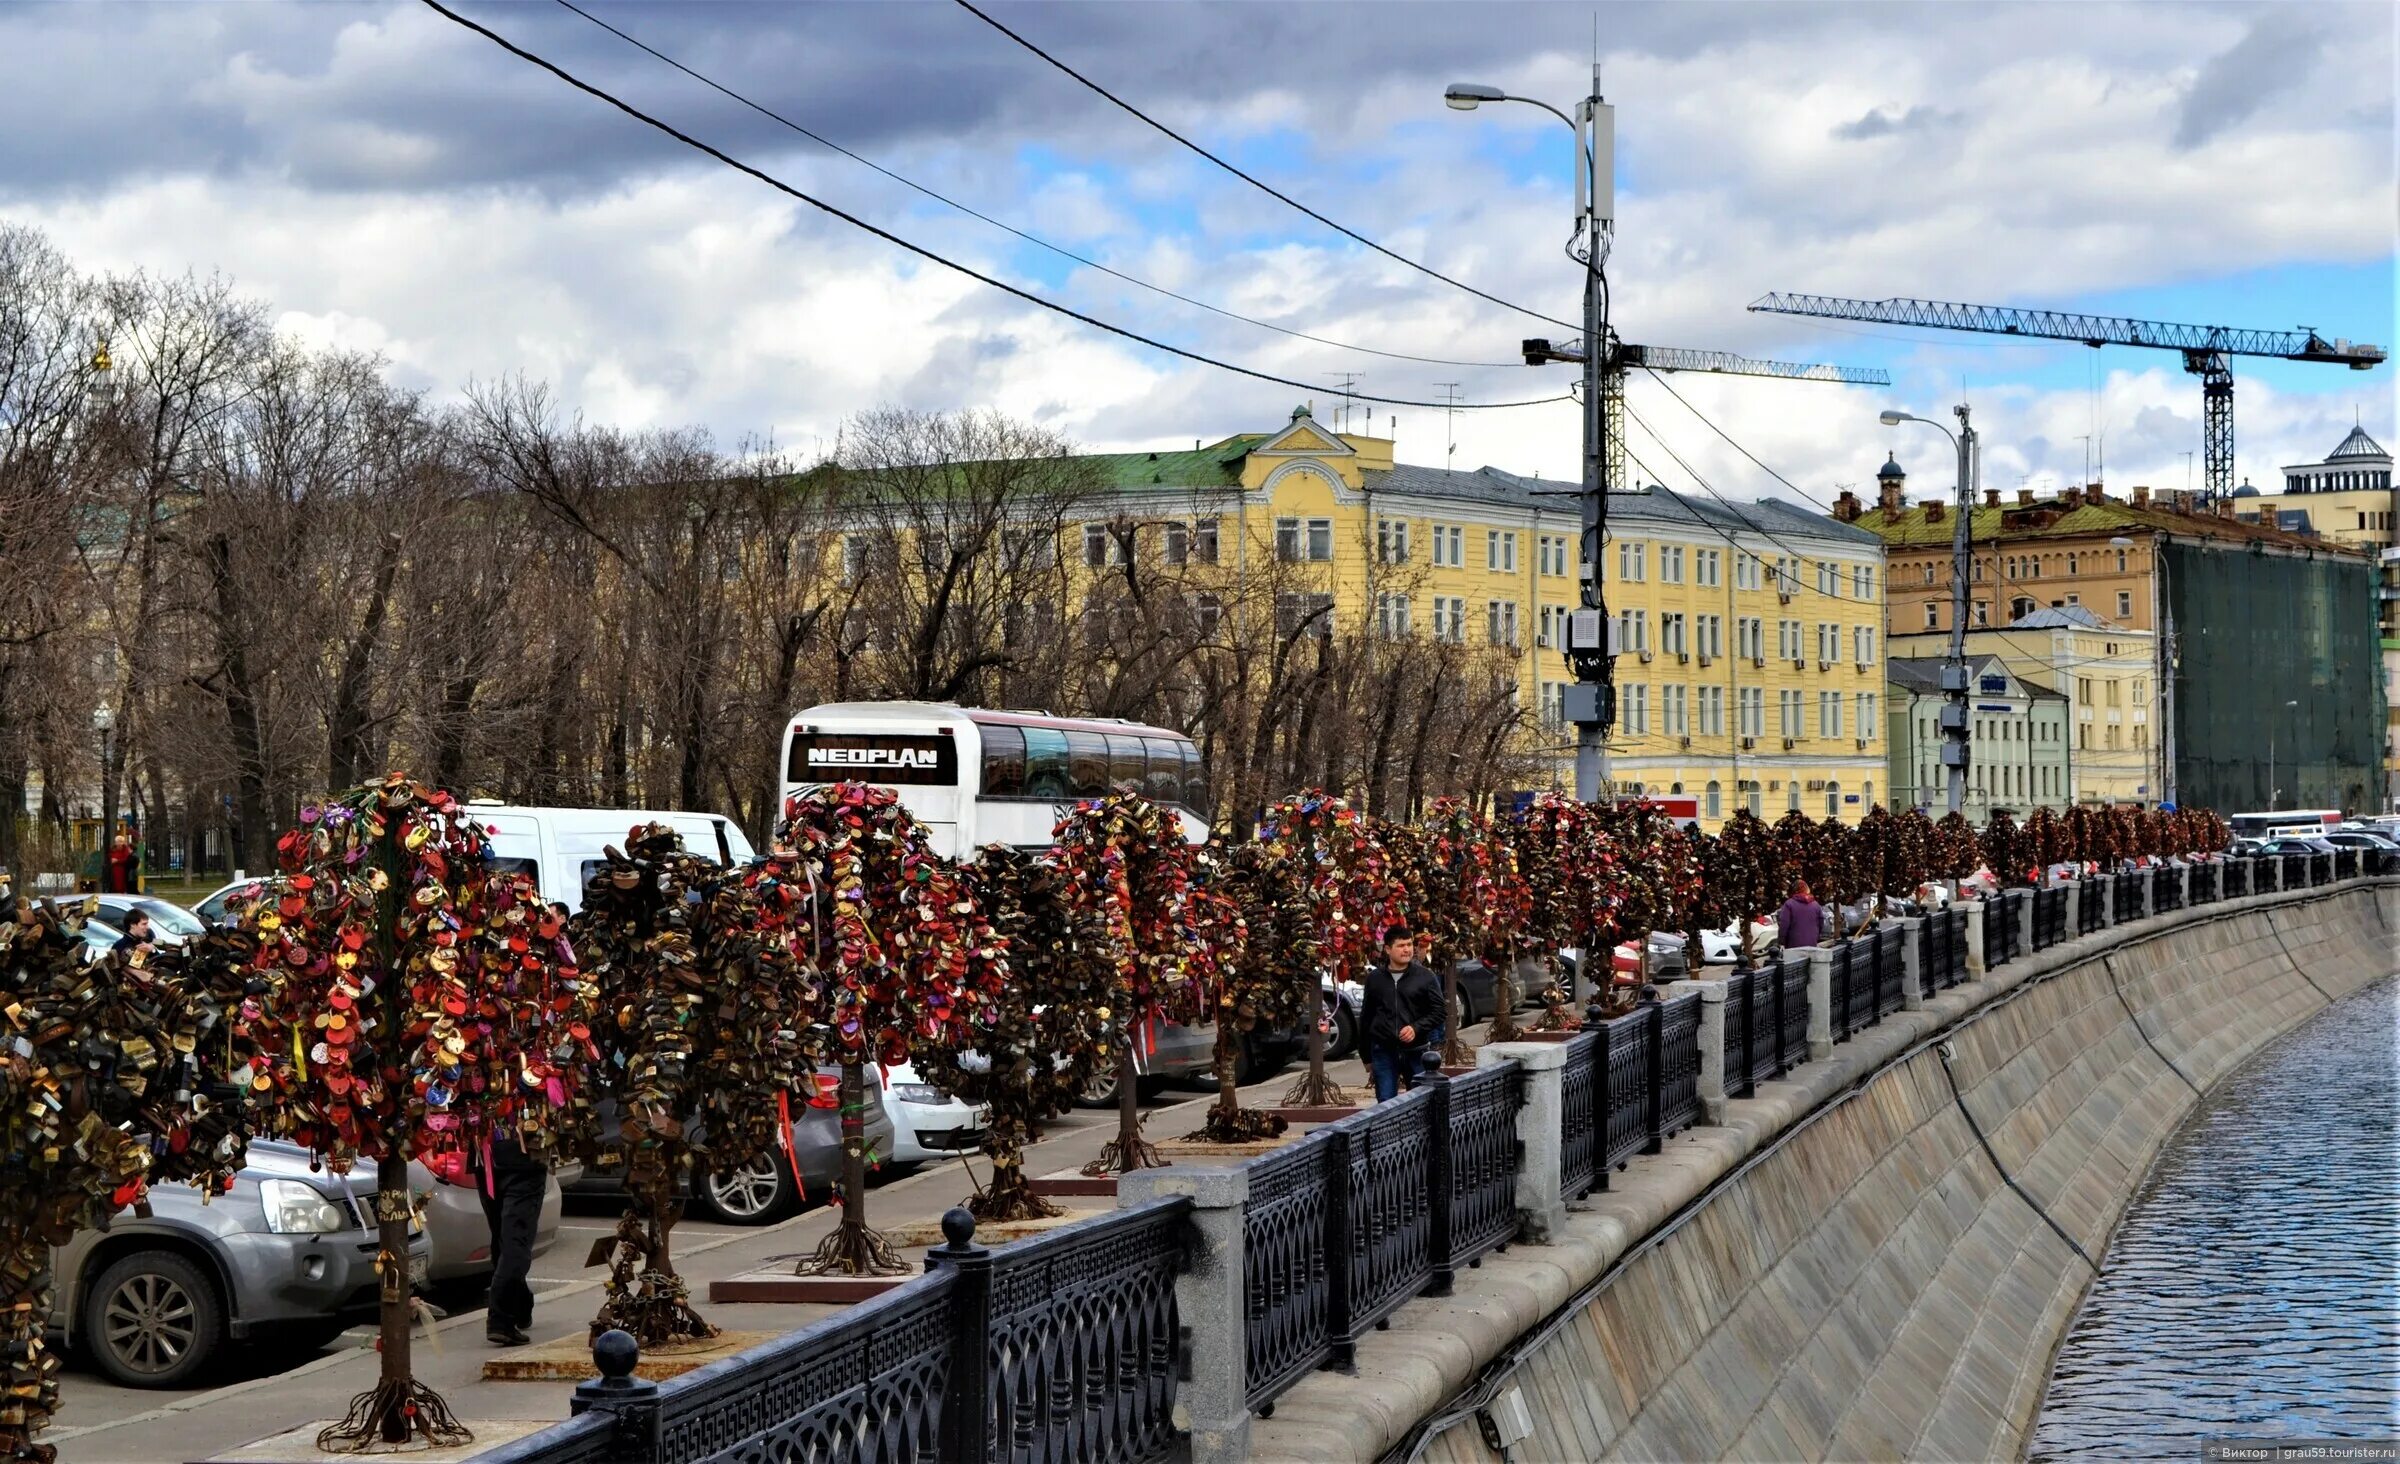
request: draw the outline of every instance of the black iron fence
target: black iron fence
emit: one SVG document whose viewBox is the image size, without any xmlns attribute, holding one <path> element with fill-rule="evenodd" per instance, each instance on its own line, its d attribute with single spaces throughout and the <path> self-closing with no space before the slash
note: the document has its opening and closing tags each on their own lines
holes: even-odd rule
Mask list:
<svg viewBox="0 0 2400 1464">
<path fill-rule="evenodd" d="M 2308 856 L 2297 854 L 2279 855 L 2279 889 L 2290 890 L 2305 887 L 2308 877 Z"/>
<path fill-rule="evenodd" d="M 2225 861 L 2218 867 L 2220 874 L 2220 895 L 2225 899 L 2243 898 L 2252 893 L 2251 876 L 2254 861 L 2247 858 L 2233 858 Z"/>
<path fill-rule="evenodd" d="M 2097 878 L 2080 881 L 2076 891 L 2076 935 L 2088 935 L 2103 929 L 2107 923 L 2106 901 L 2108 896 L 2107 883 Z"/>
<path fill-rule="evenodd" d="M 2033 948 L 2038 951 L 2059 944 L 2068 938 L 2067 922 L 2068 890 L 2064 885 L 2035 891 L 2033 895 Z"/>
<path fill-rule="evenodd" d="M 2144 917 L 2146 913 L 2146 896 L 2147 884 L 2144 876 L 2140 872 L 2128 871 L 2112 875 L 2112 923 L 2121 924 Z"/>
<path fill-rule="evenodd" d="M 1940 990 L 1956 986 L 1967 978 L 1967 913 L 1963 906 L 1953 905 L 1926 916 L 1920 974 L 1922 996 L 1930 997 Z"/>
<path fill-rule="evenodd" d="M 2154 915 L 2179 910 L 2184 906 L 2182 871 L 2171 865 L 2160 865 L 2149 871 L 2151 898 L 2150 910 Z"/>
<path fill-rule="evenodd" d="M 2360 870 L 2360 860 L 2359 851 L 2349 848 L 2340 848 L 2332 855 L 2334 879 L 2341 880 L 2357 877 Z"/>
<path fill-rule="evenodd" d="M 2218 864 L 2195 864 L 2188 869 L 2188 903 L 2195 905 L 2216 902 L 2220 897 L 2220 875 L 2222 866 Z"/>
<path fill-rule="evenodd" d="M 973 1223 L 960 1210 L 944 1221 L 948 1243 L 929 1254 L 927 1273 L 860 1305 L 657 1386 L 633 1382 L 630 1338 L 594 1350 L 611 1381 L 578 1389 L 576 1418 L 477 1456 L 485 1464 L 725 1464 L 754 1460 L 984 1460 L 1028 1464 L 1097 1459 L 1139 1461 L 1164 1457 L 1177 1442 L 1173 1415 L 1181 1354 L 1174 1280 L 1187 1264 L 1190 1199 L 1170 1196 L 995 1251 L 973 1244 Z"/>
<path fill-rule="evenodd" d="M 1781 961 L 1731 975 L 1726 982 L 1724 1069 L 1728 1097 L 1753 1097 L 1756 1083 L 1773 1078 L 1806 1059 L 1808 961 L 1804 956 L 1786 963 Z"/>
<path fill-rule="evenodd" d="M 2309 855 L 2309 881 L 2312 886 L 2321 886 L 2331 882 L 2334 877 L 2334 855 L 2322 853 Z"/>
<path fill-rule="evenodd" d="M 1829 959 L 1830 1025 L 1834 1042 L 1842 1042 L 1875 1021 L 1876 978 L 1874 967 L 1874 947 L 1871 941 L 1845 940 L 1832 943 L 1826 949 Z"/>
<path fill-rule="evenodd" d="M 2020 912 L 2033 893 L 2029 890 L 2011 889 L 2001 891 L 1983 901 L 1983 946 L 1984 968 L 1987 972 L 2007 963 L 2022 954 L 2019 928 Z"/>
</svg>

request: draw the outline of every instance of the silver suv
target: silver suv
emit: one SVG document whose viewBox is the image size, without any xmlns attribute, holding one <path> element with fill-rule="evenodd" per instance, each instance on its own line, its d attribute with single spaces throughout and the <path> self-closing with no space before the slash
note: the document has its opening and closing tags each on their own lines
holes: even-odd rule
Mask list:
<svg viewBox="0 0 2400 1464">
<path fill-rule="evenodd" d="M 206 1199 L 190 1185 L 160 1184 L 150 1190 L 150 1217 L 120 1213 L 105 1231 L 84 1231 L 51 1256 L 57 1288 L 50 1329 L 87 1353 L 101 1372 L 123 1385 L 148 1388 L 184 1387 L 229 1343 L 266 1338 L 313 1350 L 376 1312 L 378 1295 L 371 1167 L 344 1178 L 310 1170 L 307 1152 L 282 1142 L 254 1141 L 230 1192 Z M 410 1250 L 411 1283 L 425 1283 L 431 1252 L 423 1232 L 413 1232 Z"/>
</svg>

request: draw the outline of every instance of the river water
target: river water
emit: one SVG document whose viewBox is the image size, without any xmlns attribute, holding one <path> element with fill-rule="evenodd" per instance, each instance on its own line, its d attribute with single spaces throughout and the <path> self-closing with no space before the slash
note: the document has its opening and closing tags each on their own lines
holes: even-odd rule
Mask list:
<svg viewBox="0 0 2400 1464">
<path fill-rule="evenodd" d="M 2400 984 L 2387 980 L 2353 994 L 2271 1043 L 2208 1096 L 2167 1144 L 2111 1244 L 2099 1276 L 2062 1345 L 2028 1449 L 2029 1459 L 2197 1458 L 2203 1437 L 2390 1438 L 2400 1431 Z"/>
</svg>

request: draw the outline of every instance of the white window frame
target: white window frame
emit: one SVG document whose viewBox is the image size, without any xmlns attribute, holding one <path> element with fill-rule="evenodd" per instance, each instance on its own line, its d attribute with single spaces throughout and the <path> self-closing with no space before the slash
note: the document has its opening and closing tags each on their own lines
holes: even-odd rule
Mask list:
<svg viewBox="0 0 2400 1464">
<path fill-rule="evenodd" d="M 1715 549 L 1699 549 L 1694 552 L 1694 584 L 1700 587 L 1720 587 L 1722 583 L 1722 552 Z"/>
<path fill-rule="evenodd" d="M 1646 578 L 1646 542 L 1637 540 L 1619 542 L 1620 555 L 1619 582 L 1636 583 L 1644 582 Z"/>
<path fill-rule="evenodd" d="M 1663 584 L 1682 584 L 1684 580 L 1684 567 L 1685 551 L 1683 545 L 1661 544 L 1659 557 L 1659 582 Z"/>
<path fill-rule="evenodd" d="M 1410 597 L 1404 593 L 1384 593 L 1378 596 L 1378 625 L 1384 640 L 1406 640 L 1410 634 Z"/>
<path fill-rule="evenodd" d="M 1632 735 L 1647 735 L 1649 731 L 1648 698 L 1648 684 L 1638 682 L 1620 687 L 1620 727 L 1626 733 Z"/>
<path fill-rule="evenodd" d="M 1402 519 L 1379 519 L 1377 531 L 1378 562 L 1386 565 L 1407 564 L 1410 560 L 1409 521 Z"/>
</svg>

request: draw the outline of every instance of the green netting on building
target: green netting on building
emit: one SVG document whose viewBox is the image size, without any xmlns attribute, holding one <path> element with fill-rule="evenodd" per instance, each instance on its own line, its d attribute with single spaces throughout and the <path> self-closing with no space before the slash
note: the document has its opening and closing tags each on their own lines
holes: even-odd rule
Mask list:
<svg viewBox="0 0 2400 1464">
<path fill-rule="evenodd" d="M 2259 549 L 2203 548 L 2168 541 L 2167 590 L 2177 634 L 2174 723 L 2178 797 L 2187 804 L 2232 812 L 2268 809 L 2271 788 L 2280 788 L 2277 806 L 2371 811 L 2378 808 L 2385 713 L 2376 622 L 2375 567 L 2363 560 L 2326 555 L 2308 559 Z"/>
</svg>

